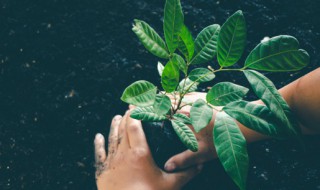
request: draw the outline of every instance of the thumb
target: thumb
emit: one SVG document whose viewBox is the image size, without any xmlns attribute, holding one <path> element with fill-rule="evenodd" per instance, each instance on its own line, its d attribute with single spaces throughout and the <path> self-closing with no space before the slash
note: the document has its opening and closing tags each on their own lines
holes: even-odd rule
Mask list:
<svg viewBox="0 0 320 190">
<path fill-rule="evenodd" d="M 168 183 L 169 183 L 171 187 L 179 187 L 179 188 L 183 186 L 188 182 L 194 177 L 198 174 L 199 174 L 203 167 L 203 165 L 200 165 L 196 166 L 186 169 L 185 170 L 174 173 L 168 173 Z"/>
</svg>

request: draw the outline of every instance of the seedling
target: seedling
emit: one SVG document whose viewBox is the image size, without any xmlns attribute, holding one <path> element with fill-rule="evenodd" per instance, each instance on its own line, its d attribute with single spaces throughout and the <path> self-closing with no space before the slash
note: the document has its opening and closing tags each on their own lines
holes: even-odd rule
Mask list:
<svg viewBox="0 0 320 190">
<path fill-rule="evenodd" d="M 198 143 L 194 134 L 188 125 L 192 125 L 196 133 L 204 129 L 212 119 L 214 108 L 218 112 L 215 118 L 213 132 L 213 139 L 217 154 L 225 170 L 240 189 L 246 189 L 246 183 L 249 159 L 247 154 L 246 141 L 235 121 L 236 120 L 249 128 L 265 135 L 277 138 L 299 138 L 300 133 L 297 121 L 286 102 L 269 79 L 257 71 L 283 72 L 300 70 L 308 64 L 310 60 L 308 53 L 304 50 L 299 49 L 299 44 L 296 38 L 286 35 L 280 35 L 258 44 L 246 58 L 242 68 L 237 68 L 233 66 L 242 56 L 246 45 L 247 33 L 245 19 L 242 11 L 238 11 L 231 15 L 223 25 L 213 24 L 203 29 L 194 40 L 185 22 L 180 0 L 166 0 L 164 11 L 164 23 L 163 27 L 165 40 L 149 25 L 145 22 L 140 20 L 134 20 L 133 31 L 147 50 L 156 56 L 167 61 L 165 65 L 158 63 L 158 70 L 161 77 L 161 83 L 162 89 L 147 81 L 142 80 L 135 82 L 126 88 L 121 98 L 124 102 L 137 106 L 131 113 L 131 117 L 137 119 L 149 122 L 170 120 L 173 128 L 184 145 L 192 151 L 198 151 Z M 199 99 L 194 102 L 186 102 L 184 96 L 188 93 L 197 90 L 197 86 L 201 83 L 212 81 L 218 72 L 242 72 L 249 82 L 254 93 L 263 101 L 265 105 L 257 105 L 244 100 L 243 99 L 250 89 L 230 82 L 221 82 L 214 85 L 208 92 L 205 100 Z M 190 118 L 178 112 L 185 105 L 191 105 Z M 169 97 L 173 97 L 176 103 L 174 107 Z M 206 67 L 202 67 L 209 62 L 211 63 Z M 211 68 L 219 66 L 216 70 Z M 190 67 L 194 68 L 190 72 Z M 223 109 L 218 109 L 221 105 Z"/>
</svg>

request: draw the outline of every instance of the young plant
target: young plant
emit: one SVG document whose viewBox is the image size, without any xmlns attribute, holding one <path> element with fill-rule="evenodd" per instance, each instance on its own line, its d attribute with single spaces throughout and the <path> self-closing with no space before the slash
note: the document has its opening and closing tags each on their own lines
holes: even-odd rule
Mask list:
<svg viewBox="0 0 320 190">
<path fill-rule="evenodd" d="M 217 110 L 213 131 L 213 139 L 217 154 L 225 170 L 240 189 L 246 189 L 246 182 L 248 167 L 248 156 L 246 146 L 246 141 L 235 121 L 235 119 L 249 128 L 265 135 L 277 138 L 299 138 L 300 133 L 297 121 L 286 102 L 269 79 L 257 71 L 283 72 L 300 70 L 309 63 L 309 55 L 305 50 L 299 49 L 299 43 L 293 36 L 283 35 L 274 37 L 257 45 L 247 57 L 242 68 L 228 68 L 238 62 L 245 50 L 247 34 L 245 19 L 241 10 L 231 15 L 223 25 L 213 24 L 203 29 L 194 40 L 189 30 L 186 26 L 180 0 L 166 0 L 164 11 L 164 26 L 163 24 L 165 42 L 152 27 L 142 20 L 134 20 L 133 30 L 147 50 L 158 57 L 167 60 L 165 66 L 158 62 L 158 70 L 161 77 L 161 84 L 164 92 L 151 83 L 143 80 L 135 82 L 126 88 L 121 98 L 124 102 L 137 106 L 131 113 L 132 118 L 150 122 L 170 120 L 173 128 L 184 145 L 192 151 L 198 151 L 198 143 L 194 134 L 188 125 L 192 125 L 196 134 L 208 125 L 213 115 L 213 109 Z M 263 101 L 265 105 L 253 104 L 243 99 L 250 89 L 230 82 L 221 82 L 214 85 L 208 92 L 206 96 L 206 101 L 199 99 L 194 102 L 184 102 L 184 96 L 188 93 L 196 90 L 199 83 L 212 81 L 217 73 L 226 71 L 235 72 L 242 72 L 249 82 L 254 93 Z M 191 105 L 190 118 L 177 112 L 185 105 Z M 217 55 L 217 61 L 214 66 L 219 68 L 215 70 L 210 66 L 194 68 L 213 60 Z M 173 106 L 168 95 L 174 97 L 177 106 Z M 217 106 L 224 106 L 219 110 Z M 189 71 L 192 65 L 193 70 Z"/>
</svg>

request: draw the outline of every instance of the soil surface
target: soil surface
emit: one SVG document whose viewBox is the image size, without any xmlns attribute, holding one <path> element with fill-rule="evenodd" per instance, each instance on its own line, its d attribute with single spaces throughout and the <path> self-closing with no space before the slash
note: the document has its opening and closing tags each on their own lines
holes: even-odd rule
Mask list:
<svg viewBox="0 0 320 190">
<path fill-rule="evenodd" d="M 128 106 L 119 100 L 124 88 L 136 80 L 143 79 L 159 85 L 156 68 L 158 59 L 145 50 L 131 30 L 133 19 L 137 18 L 148 22 L 163 36 L 162 25 L 164 1 L 154 0 L 42 0 L 21 1 L 17 0 L 0 0 L 0 7 L 0 189 L 5 190 L 25 189 L 30 190 L 95 189 L 94 171 L 93 140 L 95 133 L 100 132 L 107 135 L 112 116 L 123 113 Z M 308 51 L 311 57 L 311 64 L 301 71 L 290 73 L 267 74 L 275 83 L 278 88 L 318 67 L 320 62 L 320 30 L 319 19 L 320 2 L 315 0 L 294 1 L 258 0 L 245 1 L 235 0 L 182 0 L 186 23 L 195 37 L 204 27 L 216 23 L 221 24 L 236 10 L 243 10 L 246 18 L 248 30 L 248 43 L 245 55 L 265 37 L 286 34 L 294 36 L 300 41 L 300 46 Z M 302 150 L 296 142 L 270 140 L 249 145 L 250 165 L 248 180 L 248 189 L 277 189 L 281 190 L 304 189 L 320 189 L 320 136 L 305 136 L 306 150 Z M 205 171 L 184 189 L 236 189 L 232 182 L 224 172 L 218 160 L 206 164 Z M 171 133 L 164 133 L 157 128 L 146 130 L 159 166 L 171 155 L 182 149 Z M 224 81 L 231 81 L 244 85 L 248 85 L 242 76 L 234 73 L 223 73 L 213 82 Z M 204 88 L 213 84 L 203 84 Z"/>
</svg>

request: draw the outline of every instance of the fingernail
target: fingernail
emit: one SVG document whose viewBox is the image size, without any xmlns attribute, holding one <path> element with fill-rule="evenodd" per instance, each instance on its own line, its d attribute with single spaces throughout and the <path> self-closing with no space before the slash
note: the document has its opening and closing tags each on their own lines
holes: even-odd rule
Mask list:
<svg viewBox="0 0 320 190">
<path fill-rule="evenodd" d="M 169 163 L 165 164 L 165 170 L 170 171 L 176 170 L 175 169 L 176 167 L 174 163 Z"/>
<path fill-rule="evenodd" d="M 122 117 L 121 115 L 116 115 L 113 119 L 116 121 L 120 120 Z"/>
</svg>

